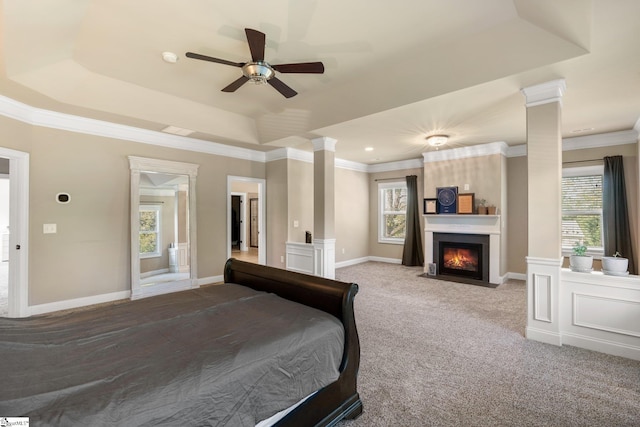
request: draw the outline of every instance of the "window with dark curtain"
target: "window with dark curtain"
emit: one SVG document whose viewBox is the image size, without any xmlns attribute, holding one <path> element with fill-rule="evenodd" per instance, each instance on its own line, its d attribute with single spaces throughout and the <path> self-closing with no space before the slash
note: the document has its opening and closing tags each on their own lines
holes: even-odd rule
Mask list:
<svg viewBox="0 0 640 427">
<path fill-rule="evenodd" d="M 628 269 L 630 274 L 636 274 L 636 269 L 633 251 L 628 215 L 628 206 L 627 201 L 624 175 L 623 160 L 622 156 L 604 157 L 603 194 L 603 226 L 604 252 L 606 256 L 611 256 L 618 252 L 624 257 L 628 259 Z"/>
<path fill-rule="evenodd" d="M 408 266 L 424 266 L 424 259 L 421 236 L 422 232 L 420 225 L 419 207 L 417 191 L 417 175 L 406 176 L 407 190 L 406 232 L 403 251 L 402 264 Z"/>
</svg>

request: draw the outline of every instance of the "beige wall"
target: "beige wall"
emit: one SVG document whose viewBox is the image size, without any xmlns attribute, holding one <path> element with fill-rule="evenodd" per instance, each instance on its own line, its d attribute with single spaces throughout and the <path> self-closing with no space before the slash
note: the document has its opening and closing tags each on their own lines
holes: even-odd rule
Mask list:
<svg viewBox="0 0 640 427">
<path fill-rule="evenodd" d="M 312 232 L 314 239 L 318 233 L 314 229 L 314 166 L 312 163 L 295 160 L 288 160 L 289 173 L 288 178 L 288 220 L 287 224 L 288 240 L 290 242 L 305 243 L 306 231 Z M 293 221 L 297 221 L 298 225 L 296 228 Z"/>
<path fill-rule="evenodd" d="M 436 198 L 436 187 L 457 186 L 459 193 L 474 193 L 476 200 L 485 199 L 487 203 L 496 206 L 498 215 L 502 213 L 504 195 L 503 180 L 502 175 L 504 156 L 498 154 L 491 155 L 425 163 L 424 172 L 424 198 Z M 469 185 L 469 189 L 465 191 L 465 184 Z"/>
<path fill-rule="evenodd" d="M 266 240 L 267 248 L 267 265 L 281 268 L 285 267 L 284 261 L 285 257 L 285 246 L 288 236 L 287 221 L 288 223 L 288 159 L 282 159 L 266 163 L 266 208 L 267 236 Z"/>
<path fill-rule="evenodd" d="M 527 226 L 528 222 L 527 217 L 528 213 L 527 202 L 527 160 L 526 156 L 507 158 L 507 207 L 506 224 L 507 232 L 506 253 L 507 257 L 506 262 L 506 268 L 508 272 L 526 274 L 527 266 L 526 261 L 528 242 Z"/>
<path fill-rule="evenodd" d="M 335 204 L 336 262 L 340 262 L 362 258 L 369 256 L 369 229 L 370 225 L 369 210 L 370 203 L 369 178 L 367 173 L 337 168 L 335 178 Z"/>
<path fill-rule="evenodd" d="M 369 255 L 375 257 L 386 258 L 396 260 L 401 260 L 403 252 L 403 244 L 378 243 L 378 206 L 379 202 L 378 193 L 378 183 L 383 182 L 393 182 L 388 178 L 399 178 L 398 181 L 406 181 L 406 176 L 417 175 L 419 206 L 422 214 L 422 195 L 425 191 L 423 183 L 423 168 L 415 168 L 389 172 L 373 173 L 369 174 Z M 421 225 L 420 229 L 424 230 L 424 220 L 421 214 L 420 216 Z M 424 246 L 424 234 L 421 239 Z"/>
<path fill-rule="evenodd" d="M 222 274 L 226 255 L 226 175 L 238 175 L 259 178 L 265 178 L 265 164 L 257 162 L 210 155 L 28 125 L 5 117 L 0 117 L 0 146 L 30 153 L 30 217 L 29 304 L 33 305 L 128 290 L 130 289 L 130 258 L 129 169 L 127 156 L 132 155 L 200 164 L 197 182 L 198 277 L 210 277 Z M 71 196 L 71 203 L 64 205 L 55 202 L 57 192 L 68 192 Z M 44 235 L 41 228 L 44 223 L 57 223 L 57 233 Z"/>
</svg>

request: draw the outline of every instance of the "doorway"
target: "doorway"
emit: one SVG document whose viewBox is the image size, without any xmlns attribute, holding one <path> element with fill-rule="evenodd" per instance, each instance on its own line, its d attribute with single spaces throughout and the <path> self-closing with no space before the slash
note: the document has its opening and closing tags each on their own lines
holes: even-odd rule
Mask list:
<svg viewBox="0 0 640 427">
<path fill-rule="evenodd" d="M 265 187 L 265 180 L 256 178 L 228 176 L 227 197 L 227 222 L 228 258 L 232 257 L 243 260 L 260 264 L 266 264 L 266 235 L 264 231 L 265 217 L 264 191 Z"/>
<path fill-rule="evenodd" d="M 28 202 L 29 194 L 29 154 L 11 149 L 0 147 L 0 172 L 3 176 L 3 191 L 9 193 L 5 196 L 0 195 L 0 202 L 4 207 L 3 213 L 8 211 L 8 219 L 0 215 L 0 249 L 2 270 L 0 274 L 3 288 L 2 293 L 3 297 L 6 288 L 6 310 L 4 306 L 1 316 L 14 317 L 28 317 L 28 248 L 27 244 L 28 240 L 29 206 Z"/>
</svg>

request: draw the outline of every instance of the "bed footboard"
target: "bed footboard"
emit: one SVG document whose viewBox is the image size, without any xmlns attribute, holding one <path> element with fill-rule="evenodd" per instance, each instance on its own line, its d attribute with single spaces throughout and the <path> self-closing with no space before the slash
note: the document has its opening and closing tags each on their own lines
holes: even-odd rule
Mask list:
<svg viewBox="0 0 640 427">
<path fill-rule="evenodd" d="M 353 283 L 347 283 L 320 277 L 308 275 L 241 261 L 231 258 L 226 262 L 224 272 L 224 281 L 249 287 L 256 290 L 273 293 L 283 298 L 322 310 L 340 319 L 344 327 L 345 335 L 344 351 L 338 380 L 320 390 L 276 424 L 280 427 L 297 426 L 333 426 L 343 419 L 353 419 L 362 413 L 362 404 L 357 391 L 357 376 L 359 367 L 360 351 L 359 339 L 356 327 L 353 306 L 354 299 L 359 287 Z"/>
</svg>

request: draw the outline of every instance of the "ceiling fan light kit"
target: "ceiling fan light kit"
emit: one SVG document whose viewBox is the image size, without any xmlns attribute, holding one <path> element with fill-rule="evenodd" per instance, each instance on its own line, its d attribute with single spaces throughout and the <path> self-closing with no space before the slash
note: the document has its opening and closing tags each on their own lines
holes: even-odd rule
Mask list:
<svg viewBox="0 0 640 427">
<path fill-rule="evenodd" d="M 244 63 L 238 63 L 218 58 L 211 57 L 187 51 L 186 56 L 193 59 L 203 60 L 241 68 L 242 70 L 242 76 L 221 90 L 224 92 L 234 92 L 248 81 L 258 84 L 269 84 L 280 93 L 287 98 L 295 96 L 298 93 L 276 77 L 274 72 L 287 73 L 307 73 L 320 74 L 324 73 L 324 65 L 320 62 L 297 63 L 276 65 L 271 65 L 264 60 L 265 46 L 266 37 L 264 33 L 253 29 L 245 28 L 245 32 L 251 53 L 252 61 Z"/>
<path fill-rule="evenodd" d="M 275 73 L 273 69 L 268 63 L 264 62 L 252 62 L 245 64 L 242 68 L 243 75 L 249 79 L 256 84 L 267 84 L 268 80 L 274 77 Z"/>
</svg>

